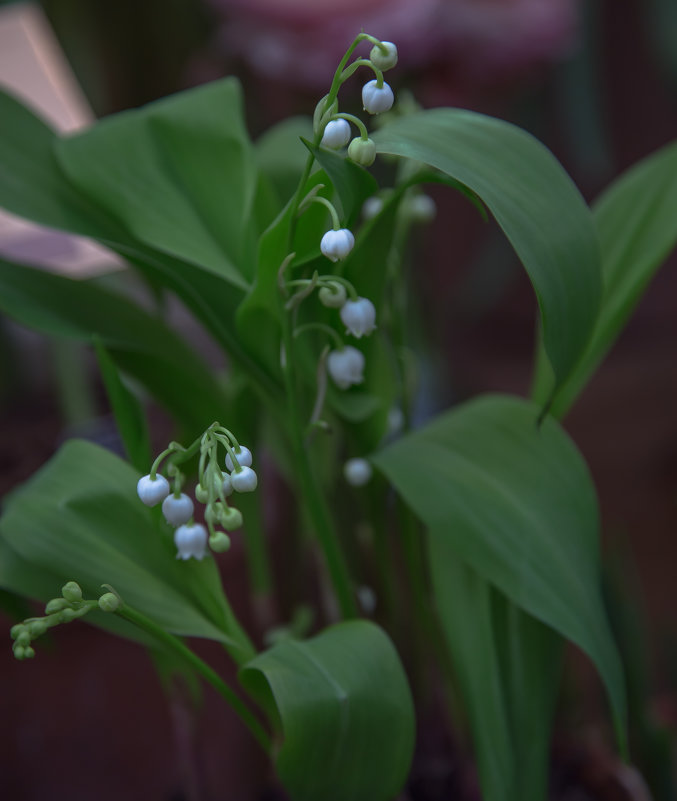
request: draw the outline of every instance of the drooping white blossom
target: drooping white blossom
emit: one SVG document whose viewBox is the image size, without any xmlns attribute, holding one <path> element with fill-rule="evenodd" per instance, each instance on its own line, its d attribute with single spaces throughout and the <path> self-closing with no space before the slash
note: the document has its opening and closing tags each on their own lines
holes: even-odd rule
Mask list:
<svg viewBox="0 0 677 801">
<path fill-rule="evenodd" d="M 146 505 L 150 507 L 155 506 L 166 498 L 170 491 L 169 481 L 160 474 L 156 474 L 154 478 L 149 475 L 144 476 L 137 482 L 137 493 L 141 501 Z"/>
<path fill-rule="evenodd" d="M 247 466 L 243 466 L 239 471 L 232 472 L 230 476 L 232 488 L 237 492 L 251 492 L 255 490 L 258 482 L 256 472 Z"/>
<path fill-rule="evenodd" d="M 365 363 L 365 357 L 360 351 L 353 347 L 346 345 L 343 349 L 331 351 L 327 359 L 327 369 L 334 383 L 341 389 L 346 389 L 353 385 L 361 384 L 364 379 L 363 374 Z"/>
<path fill-rule="evenodd" d="M 373 303 L 366 298 L 358 297 L 355 301 L 349 300 L 341 307 L 340 315 L 341 319 L 349 333 L 357 338 L 371 334 L 376 327 L 375 323 L 376 313 Z"/>
<path fill-rule="evenodd" d="M 320 246 L 321 251 L 330 261 L 335 262 L 346 258 L 354 246 L 355 241 L 352 233 L 348 229 L 328 230 L 322 238 Z"/>
<path fill-rule="evenodd" d="M 349 459 L 345 462 L 343 470 L 344 476 L 348 484 L 354 487 L 361 487 L 367 484 L 371 478 L 373 472 L 370 463 L 364 458 L 357 457 Z"/>
<path fill-rule="evenodd" d="M 180 526 L 190 520 L 193 514 L 193 503 L 189 496 L 182 492 L 178 498 L 173 494 L 167 496 L 162 505 L 163 514 L 167 522 L 174 527 Z"/>
<path fill-rule="evenodd" d="M 247 447 L 240 445 L 238 448 L 234 449 L 235 458 L 241 467 L 250 467 L 253 462 L 252 453 Z M 230 454 L 229 452 L 226 456 L 225 463 L 227 469 L 232 472 L 235 466 Z"/>
<path fill-rule="evenodd" d="M 385 81 L 382 87 L 378 87 L 376 79 L 373 79 L 364 85 L 362 91 L 362 98 L 364 110 L 371 114 L 379 114 L 390 110 L 394 102 L 394 95 L 390 86 Z"/>
<path fill-rule="evenodd" d="M 197 523 L 182 525 L 176 529 L 174 536 L 174 541 L 177 548 L 177 559 L 186 560 L 192 558 L 202 560 L 206 554 L 207 548 L 207 532 L 204 526 Z"/>
<path fill-rule="evenodd" d="M 339 149 L 345 146 L 351 138 L 351 130 L 349 122 L 342 118 L 338 119 L 330 120 L 325 127 L 320 144 L 325 147 L 332 149 Z"/>
</svg>

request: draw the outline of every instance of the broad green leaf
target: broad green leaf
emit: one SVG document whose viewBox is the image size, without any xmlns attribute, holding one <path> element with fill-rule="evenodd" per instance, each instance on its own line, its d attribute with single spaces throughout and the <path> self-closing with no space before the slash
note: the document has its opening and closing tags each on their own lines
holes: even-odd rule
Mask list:
<svg viewBox="0 0 677 801">
<path fill-rule="evenodd" d="M 149 435 L 143 408 L 137 399 L 125 385 L 120 376 L 115 364 L 98 337 L 95 337 L 94 343 L 99 367 L 116 423 L 128 458 L 133 466 L 139 471 L 144 473 L 152 461 Z"/>
<path fill-rule="evenodd" d="M 28 482 L 9 498 L 0 521 L 0 535 L 11 550 L 40 577 L 48 574 L 60 577 L 52 596 L 66 580 L 77 580 L 87 597 L 98 597 L 102 584 L 111 584 L 125 601 L 168 631 L 179 635 L 203 637 L 221 641 L 234 653 L 246 654 L 249 647 L 245 635 L 241 634 L 221 589 L 217 568 L 212 559 L 177 561 L 171 530 L 140 502 L 136 494 L 138 472 L 113 454 L 88 442 L 71 440 Z M 23 587 L 14 582 L 10 589 L 31 594 L 36 585 Z"/>
<path fill-rule="evenodd" d="M 376 454 L 373 459 L 428 528 L 430 537 L 440 538 L 483 579 L 496 587 L 513 603 L 579 646 L 594 662 L 607 688 L 621 748 L 625 742 L 625 705 L 623 671 L 605 613 L 600 588 L 598 510 L 594 488 L 585 463 L 572 442 L 554 420 L 548 418 L 537 428 L 537 405 L 507 396 L 487 396 L 456 408 Z"/>
<path fill-rule="evenodd" d="M 223 400 L 223 393 L 210 370 L 190 347 L 166 325 L 123 296 L 100 287 L 95 282 L 75 280 L 0 260 L 0 310 L 24 325 L 49 335 L 71 337 L 90 342 L 93 334 L 98 335 L 118 367 L 137 379 L 188 428 L 196 433 L 218 418 Z"/>
<path fill-rule="evenodd" d="M 285 639 L 250 662 L 240 673 L 243 684 L 269 708 L 272 694 L 284 737 L 277 759 L 277 773 L 294 801 L 392 801 L 406 780 L 413 751 L 415 725 L 413 704 L 405 674 L 391 641 L 380 628 L 367 621 L 352 621 L 333 626 L 308 641 Z"/>
<path fill-rule="evenodd" d="M 538 300 L 543 326 L 545 347 L 559 385 L 565 381 L 580 355 L 592 330 L 599 307 L 601 288 L 597 242 L 588 209 L 574 185 L 550 152 L 526 132 L 505 122 L 464 110 L 435 109 L 416 113 L 387 125 L 373 135 L 379 152 L 411 158 L 438 169 L 464 184 L 479 196 L 493 214 L 520 258 L 530 278 Z"/>
<path fill-rule="evenodd" d="M 430 569 L 436 605 L 453 664 L 455 675 L 474 739 L 478 770 L 483 792 L 484 801 L 506 801 L 510 800 L 516 770 L 507 704 L 491 606 L 491 586 L 460 559 L 452 544 L 442 537 L 430 536 L 428 540 Z"/>
<path fill-rule="evenodd" d="M 312 121 L 307 117 L 298 117 L 285 119 L 262 134 L 255 143 L 255 152 L 258 166 L 261 171 L 270 181 L 276 192 L 281 204 L 285 205 L 295 192 L 309 154 L 301 141 L 301 137 L 312 138 Z"/>
<path fill-rule="evenodd" d="M 669 145 L 635 165 L 611 185 L 593 205 L 593 216 L 601 246 L 603 293 L 600 314 L 584 353 L 579 358 L 571 375 L 555 395 L 551 408 L 553 416 L 563 417 L 574 402 L 626 323 L 651 279 L 677 243 L 677 142 Z M 552 379 L 542 358 L 538 364 L 534 381 L 533 397 L 542 404 L 547 398 L 552 386 Z"/>
<path fill-rule="evenodd" d="M 57 136 L 49 126 L 11 95 L 0 91 L 0 118 L 3 122 L 0 128 L 0 207 L 14 214 L 52 228 L 69 231 L 105 241 L 124 239 L 124 234 L 116 223 L 79 195 L 65 178 L 56 161 L 53 149 Z"/>
<path fill-rule="evenodd" d="M 172 96 L 139 109 L 121 113 L 102 120 L 87 131 L 56 142 L 56 152 L 59 163 L 69 180 L 82 194 L 104 210 L 137 240 L 157 250 L 213 272 L 237 287 L 246 288 L 253 271 L 255 240 L 251 214 L 256 192 L 258 176 L 252 149 L 242 119 L 241 89 L 233 78 L 217 82 Z"/>
</svg>

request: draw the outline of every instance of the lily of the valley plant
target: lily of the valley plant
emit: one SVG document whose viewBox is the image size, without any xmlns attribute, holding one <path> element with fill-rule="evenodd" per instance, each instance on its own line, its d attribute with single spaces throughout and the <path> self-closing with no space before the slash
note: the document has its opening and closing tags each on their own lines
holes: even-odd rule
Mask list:
<svg viewBox="0 0 677 801">
<path fill-rule="evenodd" d="M 39 659 L 41 633 L 82 619 L 172 653 L 176 664 L 210 683 L 274 762 L 280 780 L 294 801 L 390 801 L 407 781 L 415 740 L 415 703 L 433 675 L 463 707 L 456 728 L 472 742 L 484 801 L 542 801 L 546 796 L 549 742 L 564 640 L 576 644 L 593 662 L 606 689 L 619 750 L 627 757 L 623 670 L 601 598 L 597 500 L 586 464 L 558 421 L 568 411 L 624 323 L 648 278 L 673 246 L 677 233 L 655 190 L 656 176 L 677 173 L 677 150 L 668 147 L 622 178 L 590 210 L 551 153 L 521 129 L 489 117 L 452 108 L 403 112 L 383 74 L 397 65 L 396 45 L 361 33 L 347 51 L 311 120 L 289 119 L 252 143 L 243 124 L 241 89 L 229 78 L 101 121 L 85 132 L 62 139 L 8 94 L 0 97 L 0 206 L 39 223 L 94 238 L 116 252 L 155 294 L 176 295 L 222 348 L 226 368 L 212 366 L 164 321 L 162 311 L 93 281 L 77 281 L 0 261 L 0 306 L 8 315 L 49 334 L 93 341 L 128 461 L 86 441 L 70 441 L 23 487 L 7 499 L 0 523 L 0 586 L 47 604 L 43 613 L 16 623 L 10 631 L 17 659 Z M 475 398 L 412 429 L 412 407 L 421 390 L 407 327 L 411 318 L 403 261 L 410 228 L 433 222 L 436 207 L 421 186 L 442 183 L 497 220 L 529 275 L 538 303 L 540 339 L 531 399 L 496 394 Z M 235 538 L 244 540 L 253 598 L 270 602 L 282 577 L 271 568 L 269 524 L 281 480 L 295 493 L 294 557 L 317 570 L 292 590 L 299 608 L 321 597 L 314 629 L 273 617 L 259 622 L 276 636 L 242 629 L 217 570 Z M 151 453 L 139 388 L 171 412 L 178 437 L 158 454 Z M 220 642 L 239 668 L 239 687 L 230 686 L 191 649 L 189 637 Z M 340 89 L 362 76 L 362 111 L 344 112 Z M 366 41 L 370 55 L 352 55 Z"/>
</svg>

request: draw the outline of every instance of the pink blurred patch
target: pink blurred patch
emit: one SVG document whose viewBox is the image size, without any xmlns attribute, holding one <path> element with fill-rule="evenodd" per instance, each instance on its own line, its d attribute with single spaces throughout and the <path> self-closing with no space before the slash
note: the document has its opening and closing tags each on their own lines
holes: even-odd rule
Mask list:
<svg viewBox="0 0 677 801">
<path fill-rule="evenodd" d="M 359 31 L 363 30 L 397 44 L 401 66 L 407 69 L 423 68 L 432 63 L 457 65 L 464 74 L 482 82 L 505 81 L 506 73 L 515 74 L 562 57 L 571 47 L 577 31 L 578 0 L 209 0 L 210 4 L 225 16 L 219 39 L 230 54 L 242 57 L 258 72 L 300 86 L 313 89 L 326 87 L 347 45 Z M 360 53 L 368 53 L 369 47 L 365 44 Z"/>
</svg>

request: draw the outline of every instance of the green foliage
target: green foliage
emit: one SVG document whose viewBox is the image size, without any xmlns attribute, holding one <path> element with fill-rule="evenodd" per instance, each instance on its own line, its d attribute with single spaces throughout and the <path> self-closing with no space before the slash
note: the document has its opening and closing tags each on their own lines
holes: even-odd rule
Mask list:
<svg viewBox="0 0 677 801">
<path fill-rule="evenodd" d="M 113 360 L 108 353 L 98 337 L 94 341 L 99 368 L 122 441 L 128 458 L 133 467 L 143 473 L 151 462 L 150 440 L 144 412 L 139 401 L 123 382 Z"/>
<path fill-rule="evenodd" d="M 525 682 L 549 661 L 551 646 L 534 623 L 522 627 L 517 638 L 510 637 L 501 645 L 498 624 L 490 604 L 489 584 L 516 606 L 579 646 L 594 662 L 606 686 L 622 748 L 625 742 L 625 706 L 622 668 L 605 613 L 600 588 L 597 502 L 587 468 L 572 442 L 552 419 L 546 419 L 540 428 L 536 426 L 537 406 L 508 396 L 487 396 L 454 409 L 375 455 L 374 460 L 429 530 L 431 568 L 441 617 L 452 654 L 456 655 L 483 767 L 485 790 L 489 799 L 512 798 L 513 783 L 530 762 L 530 748 L 515 750 L 509 721 L 526 722 L 532 743 L 549 735 L 549 692 L 532 704 L 531 688 L 523 684 L 520 692 L 509 691 L 511 674 L 499 670 L 488 691 L 477 675 L 490 675 L 509 658 L 517 681 Z M 481 632 L 476 641 L 473 627 L 462 619 L 466 594 Z M 465 589 L 448 586 L 459 581 Z M 520 755 L 526 760 L 520 769 Z"/>
<path fill-rule="evenodd" d="M 0 260 L 0 309 L 22 324 L 49 335 L 75 338 L 89 342 L 94 334 L 98 337 L 119 369 L 134 377 L 190 431 L 201 430 L 218 416 L 226 401 L 223 392 L 209 369 L 191 348 L 165 324 L 126 298 L 101 287 L 94 281 L 75 280 Z"/>
<path fill-rule="evenodd" d="M 252 212 L 255 197 L 257 172 L 254 154 L 242 121 L 241 92 L 238 82 L 227 79 L 104 120 L 83 133 L 59 141 L 56 146 L 58 162 L 72 185 L 140 242 L 158 251 L 180 259 L 195 267 L 212 271 L 237 287 L 245 289 L 254 271 L 255 223 Z"/>
<path fill-rule="evenodd" d="M 436 168 L 467 186 L 485 203 L 508 238 L 529 275 L 539 303 L 546 351 L 555 373 L 558 387 L 564 382 L 579 358 L 594 324 L 600 303 L 601 285 L 598 248 L 589 212 L 578 191 L 559 164 L 544 146 L 524 131 L 502 121 L 464 110 L 436 109 L 422 112 L 394 121 L 373 135 L 378 151 L 414 159 Z"/>
<path fill-rule="evenodd" d="M 276 708 L 283 737 L 276 764 L 280 779 L 295 801 L 391 801 L 400 790 L 407 776 L 413 752 L 415 725 L 413 705 L 406 677 L 391 641 L 380 628 L 366 621 L 352 621 L 330 627 L 308 641 L 283 640 L 244 667 L 240 675 L 244 684 L 270 710 Z"/>
<path fill-rule="evenodd" d="M 603 293 L 600 313 L 584 352 L 580 356 L 570 376 L 554 395 L 551 413 L 562 418 L 574 402 L 620 333 L 653 276 L 677 243 L 677 222 L 674 211 L 677 206 L 677 143 L 672 143 L 633 166 L 604 192 L 593 206 L 593 217 L 600 241 L 602 260 Z M 544 402 L 551 390 L 552 379 L 541 353 L 534 378 L 533 396 L 539 402 Z"/>
</svg>

